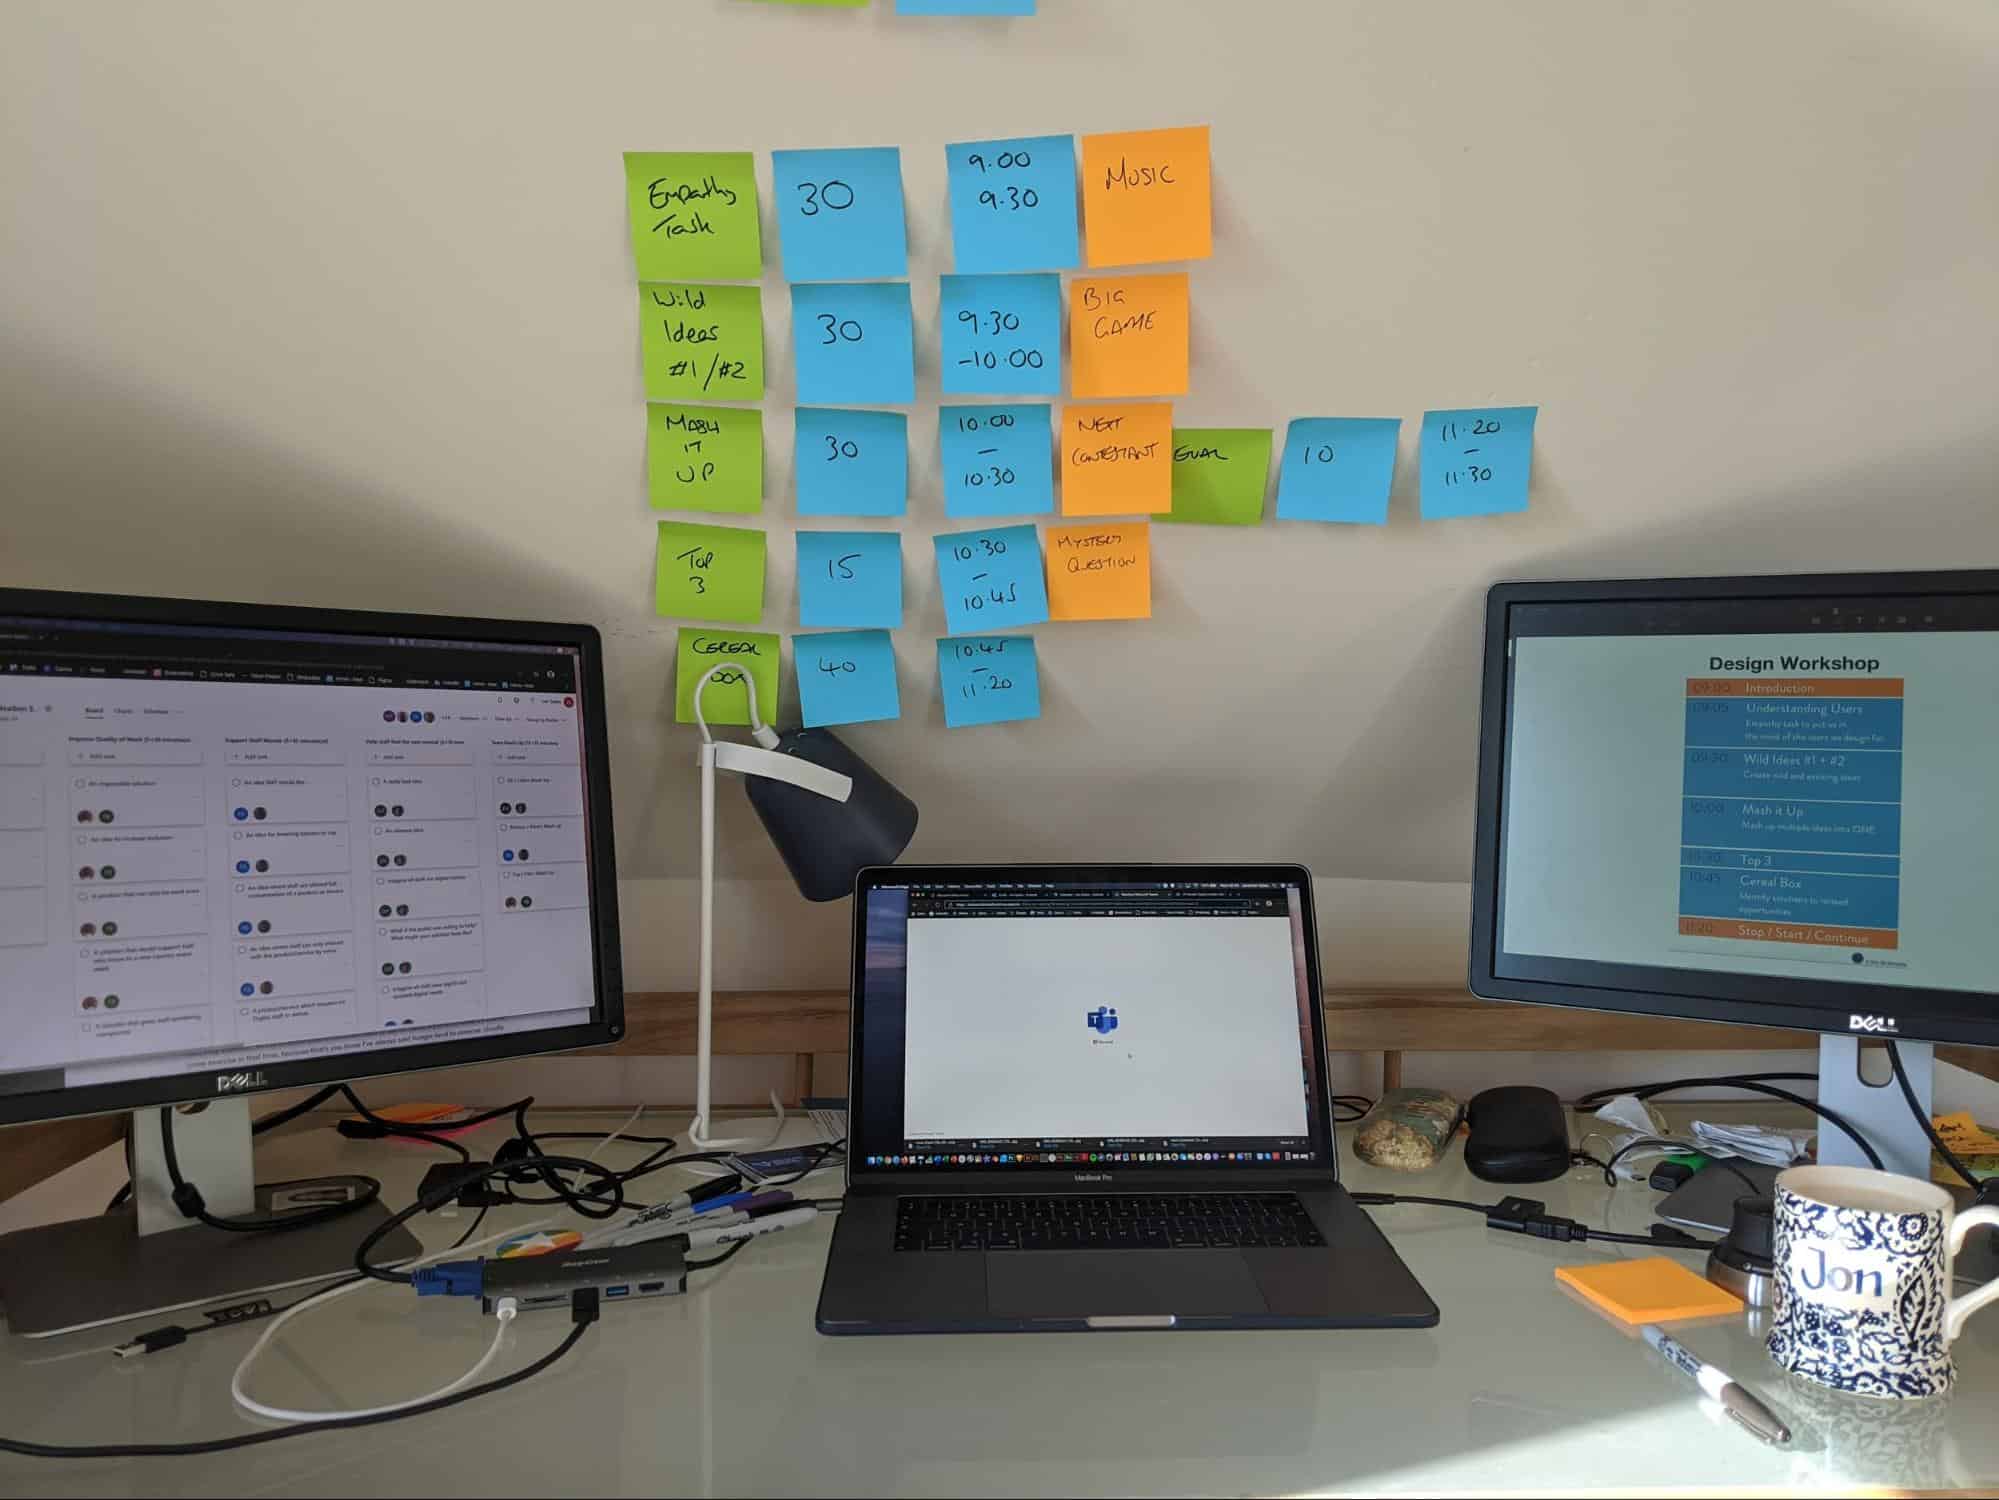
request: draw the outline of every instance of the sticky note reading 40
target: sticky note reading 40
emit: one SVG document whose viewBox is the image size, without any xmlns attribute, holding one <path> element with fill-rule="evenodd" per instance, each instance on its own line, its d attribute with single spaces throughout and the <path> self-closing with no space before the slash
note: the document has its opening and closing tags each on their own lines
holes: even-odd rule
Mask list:
<svg viewBox="0 0 1999 1500">
<path fill-rule="evenodd" d="M 1037 655 L 1033 637 L 971 636 L 937 641 L 941 690 L 947 727 L 953 728 L 1040 718 L 1041 708 Z"/>
<path fill-rule="evenodd" d="M 899 147 L 821 150 L 781 150 L 772 152 L 783 275 L 790 282 L 902 277 L 907 275 L 907 242 Z"/>
<path fill-rule="evenodd" d="M 1062 434 L 1062 512 L 1072 515 L 1103 515 L 1165 512 L 1173 506 L 1172 407 L 1165 403 L 1132 403 L 1128 404 L 1064 407 Z"/>
<path fill-rule="evenodd" d="M 1074 137 L 1063 135 L 954 144 L 946 148 L 955 269 L 964 274 L 1051 271 L 1075 267 L 1079 258 Z"/>
<path fill-rule="evenodd" d="M 1078 397 L 1111 397 L 1185 394 L 1189 381 L 1189 279 L 1186 273 L 1075 279 L 1071 284 L 1072 392 Z"/>
<path fill-rule="evenodd" d="M 630 225 L 639 280 L 754 280 L 762 274 L 761 247 L 753 157 L 749 152 L 687 153 L 629 152 L 625 154 Z"/>
<path fill-rule="evenodd" d="M 860 630 L 793 636 L 793 652 L 803 725 L 813 727 L 896 719 L 901 715 L 895 659 L 890 637 L 886 630 Z"/>
<path fill-rule="evenodd" d="M 720 667 L 701 694 L 701 710 L 709 724 L 750 725 L 750 691 L 753 686 L 759 717 L 768 724 L 777 714 L 780 643 L 776 634 L 684 627 L 679 630 L 676 669 L 676 721 L 682 723 L 695 723 L 694 705 L 696 685 L 710 669 Z"/>
<path fill-rule="evenodd" d="M 1434 410 L 1425 413 L 1419 448 L 1421 512 L 1425 520 L 1523 511 L 1529 507 L 1528 490 L 1537 407 Z"/>
<path fill-rule="evenodd" d="M 1008 628 L 1045 622 L 1050 616 L 1037 533 L 1032 524 L 935 535 L 933 539 L 949 633 L 954 635 L 982 629 Z"/>
<path fill-rule="evenodd" d="M 762 530 L 665 521 L 659 525 L 656 558 L 656 612 L 663 616 L 748 623 L 760 620 L 764 603 L 766 535 Z"/>
<path fill-rule="evenodd" d="M 760 287 L 648 282 L 639 287 L 645 391 L 649 399 L 756 401 L 764 397 L 763 331 Z"/>
<path fill-rule="evenodd" d="M 1052 408 L 1045 404 L 942 406 L 939 412 L 940 450 L 947 517 L 969 517 L 1045 513 L 1053 509 Z"/>
<path fill-rule="evenodd" d="M 1149 522 L 1136 521 L 1049 527 L 1045 539 L 1047 579 L 1051 620 L 1061 621 L 1143 619 L 1151 616 L 1151 559 Z"/>
<path fill-rule="evenodd" d="M 1084 136 L 1081 143 L 1082 187 L 1087 264 L 1093 267 L 1139 264 L 1206 258 L 1212 251 L 1211 167 L 1208 127 L 1194 127 Z"/>
<path fill-rule="evenodd" d="M 851 402 L 905 405 L 914 401 L 913 323 L 908 282 L 802 285 L 792 288 L 793 328 L 798 401 L 818 406 Z"/>
<path fill-rule="evenodd" d="M 742 513 L 760 512 L 763 492 L 762 415 L 760 409 L 653 404 L 648 406 L 648 456 L 650 501 L 652 508 Z"/>
<path fill-rule="evenodd" d="M 942 348 L 941 381 L 945 394 L 1059 395 L 1061 387 L 1061 300 L 1059 276 L 1051 274 L 952 276 L 941 277 L 940 327 Z"/>
</svg>

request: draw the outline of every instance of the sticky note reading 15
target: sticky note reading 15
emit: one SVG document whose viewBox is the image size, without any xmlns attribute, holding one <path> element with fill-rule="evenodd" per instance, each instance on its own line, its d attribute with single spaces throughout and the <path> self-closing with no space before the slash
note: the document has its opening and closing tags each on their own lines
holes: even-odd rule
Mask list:
<svg viewBox="0 0 1999 1500">
<path fill-rule="evenodd" d="M 953 728 L 1040 718 L 1041 708 L 1036 647 L 1032 636 L 973 636 L 941 639 L 937 643 L 941 689 L 947 727 Z"/>
<path fill-rule="evenodd" d="M 759 287 L 647 282 L 639 286 L 644 382 L 648 399 L 755 401 L 764 397 L 761 295 Z"/>
<path fill-rule="evenodd" d="M 898 533 L 799 531 L 796 536 L 800 623 L 809 627 L 900 627 L 903 618 L 901 537 Z"/>
<path fill-rule="evenodd" d="M 1040 623 L 1048 620 L 1048 603 L 1037 533 L 1032 524 L 935 535 L 933 540 L 948 628 L 951 634 Z"/>
<path fill-rule="evenodd" d="M 682 723 L 695 723 L 694 702 L 696 684 L 712 668 L 722 666 L 701 694 L 702 712 L 709 724 L 750 725 L 749 696 L 753 685 L 759 717 L 767 723 L 777 715 L 780 641 L 776 634 L 684 627 L 679 630 L 676 667 L 676 721 Z"/>
</svg>

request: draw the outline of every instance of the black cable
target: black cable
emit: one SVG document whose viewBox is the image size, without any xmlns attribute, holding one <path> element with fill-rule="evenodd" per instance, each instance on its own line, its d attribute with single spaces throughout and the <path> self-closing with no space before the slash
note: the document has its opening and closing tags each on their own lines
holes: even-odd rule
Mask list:
<svg viewBox="0 0 1999 1500">
<path fill-rule="evenodd" d="M 1649 1097 L 1651 1093 L 1670 1090 L 1692 1080 L 1671 1080 L 1644 1084 L 1605 1087 L 1588 1092 L 1572 1101 L 1571 1107 L 1579 1113 L 1590 1111 L 1618 1095 L 1629 1093 L 1641 1099 Z M 1788 1071 L 1771 1071 L 1728 1076 L 1732 1078 L 1763 1082 L 1784 1082 L 1791 1081 L 1816 1082 L 1819 1076 L 1814 1072 Z"/>
<path fill-rule="evenodd" d="M 520 1170 L 519 1162 L 482 1163 L 453 1174 L 409 1205 L 393 1213 L 366 1234 L 354 1251 L 355 1269 L 369 1278 L 399 1284 L 409 1284 L 413 1279 L 411 1273 L 372 1265 L 367 1258 L 370 1251 L 392 1232 L 415 1217 L 456 1199 L 464 1189 Z M 601 1177 L 612 1197 L 609 1213 L 592 1213 L 591 1217 L 608 1217 L 625 1206 L 622 1184 L 613 1170 L 584 1158 L 545 1155 L 535 1159 L 537 1164 Z"/>
<path fill-rule="evenodd" d="M 1365 1096 L 1336 1094 L 1332 1096 L 1330 1101 L 1333 1111 L 1333 1123 L 1338 1124 L 1356 1123 L 1371 1111 L 1376 1101 Z M 1351 1113 L 1340 1113 L 1343 1109 Z"/>
<path fill-rule="evenodd" d="M 718 1254 L 707 1258 L 685 1260 L 685 1267 L 688 1271 L 711 1269 L 726 1263 L 750 1243 L 750 1238 L 734 1241 Z"/>
<path fill-rule="evenodd" d="M 1770 1073 L 1689 1078 L 1626 1087 L 1596 1090 L 1577 1099 L 1572 1107 L 1580 1111 L 1589 1108 L 1594 1102 L 1626 1092 L 1643 1101 L 1659 1094 L 1697 1087 L 1726 1087 L 1764 1094 L 1807 1109 L 1839 1128 L 1853 1140 L 1874 1169 L 1885 1170 L 1883 1161 L 1875 1147 L 1843 1116 L 1829 1107 L 1791 1091 L 1775 1087 L 1763 1080 L 1775 1078 L 1817 1080 L 1817 1074 Z"/>
<path fill-rule="evenodd" d="M 250 1132 L 253 1137 L 275 1129 L 318 1107 L 339 1091 L 340 1085 L 328 1085 L 301 1101 L 251 1121 Z M 114 1195 L 103 1211 L 107 1214 L 115 1211 L 132 1196 L 132 1184 L 129 1179 Z"/>
<path fill-rule="evenodd" d="M 1650 1235 L 1633 1235 L 1591 1228 L 1575 1220 L 1547 1214 L 1545 1202 L 1511 1197 L 1496 1204 L 1481 1204 L 1464 1200 L 1428 1196 L 1365 1192 L 1352 1193 L 1355 1202 L 1366 1208 L 1400 1204 L 1419 1204 L 1457 1209 L 1483 1215 L 1489 1228 L 1560 1241 L 1606 1242 L 1689 1250 L 1713 1250 L 1716 1242 L 1700 1240 L 1666 1224 L 1655 1225 Z"/>
<path fill-rule="evenodd" d="M 359 1191 L 348 1199 L 312 1208 L 258 1218 L 226 1218 L 209 1213 L 198 1187 L 187 1181 L 181 1172 L 174 1137 L 173 1106 L 161 1107 L 159 1121 L 163 1162 L 172 1188 L 172 1200 L 182 1215 L 216 1229 L 242 1233 L 288 1232 L 313 1226 L 350 1214 L 380 1199 L 381 1184 L 373 1178 L 353 1176 L 312 1179 L 325 1182 L 345 1181 L 360 1184 Z"/>
<path fill-rule="evenodd" d="M 1893 1075 L 1912 1114 L 1923 1130 L 1935 1152 L 1977 1196 L 1980 1203 L 1994 1202 L 1999 1196 L 1999 1179 L 1989 1182 L 1981 1182 L 1942 1138 L 1936 1130 L 1928 1112 L 1922 1106 L 1909 1079 L 1895 1041 L 1889 1039 L 1886 1044 Z"/>
</svg>

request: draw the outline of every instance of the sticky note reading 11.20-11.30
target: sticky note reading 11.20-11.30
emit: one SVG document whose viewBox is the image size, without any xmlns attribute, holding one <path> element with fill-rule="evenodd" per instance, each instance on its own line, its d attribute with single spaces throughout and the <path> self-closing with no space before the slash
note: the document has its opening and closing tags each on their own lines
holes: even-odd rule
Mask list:
<svg viewBox="0 0 1999 1500">
<path fill-rule="evenodd" d="M 764 600 L 766 535 L 762 530 L 664 521 L 659 525 L 656 558 L 656 610 L 659 615 L 704 620 L 752 623 L 761 618 Z"/>
<path fill-rule="evenodd" d="M 1426 411 L 1419 446 L 1421 512 L 1424 520 L 1516 512 L 1527 509 L 1533 437 L 1538 407 L 1521 407 Z"/>
<path fill-rule="evenodd" d="M 1212 253 L 1212 228 L 1210 146 L 1207 126 L 1083 136 L 1081 141 L 1083 214 L 1087 265 L 1094 267 L 1141 264 L 1204 258 Z"/>
<path fill-rule="evenodd" d="M 1032 636 L 973 636 L 941 639 L 937 643 L 941 691 L 947 727 L 955 728 L 1040 718 L 1041 708 L 1037 655 Z"/>
<path fill-rule="evenodd" d="M 753 155 L 748 152 L 628 152 L 623 155 L 627 178 L 628 212 L 639 281 L 690 280 L 754 280 L 761 275 L 761 248 Z"/>
<path fill-rule="evenodd" d="M 884 629 L 794 635 L 793 654 L 803 725 L 810 727 L 891 720 L 901 716 L 895 659 L 890 637 Z"/>
<path fill-rule="evenodd" d="M 720 667 L 701 694 L 701 710 L 709 724 L 750 725 L 749 694 L 753 686 L 759 718 L 766 723 L 777 717 L 780 643 L 778 635 L 702 627 L 683 627 L 679 630 L 676 669 L 676 722 L 695 723 L 694 704 L 696 686 L 710 669 Z"/>
</svg>

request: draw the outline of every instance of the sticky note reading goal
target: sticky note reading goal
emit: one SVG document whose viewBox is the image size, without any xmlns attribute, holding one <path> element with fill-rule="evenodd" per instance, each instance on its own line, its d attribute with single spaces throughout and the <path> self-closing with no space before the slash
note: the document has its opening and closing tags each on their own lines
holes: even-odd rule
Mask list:
<svg viewBox="0 0 1999 1500">
<path fill-rule="evenodd" d="M 1209 429 L 1175 429 L 1173 436 L 1173 507 L 1166 519 L 1177 522 L 1234 525 L 1257 525 L 1262 517 L 1273 439 L 1269 429 Z"/>
</svg>

